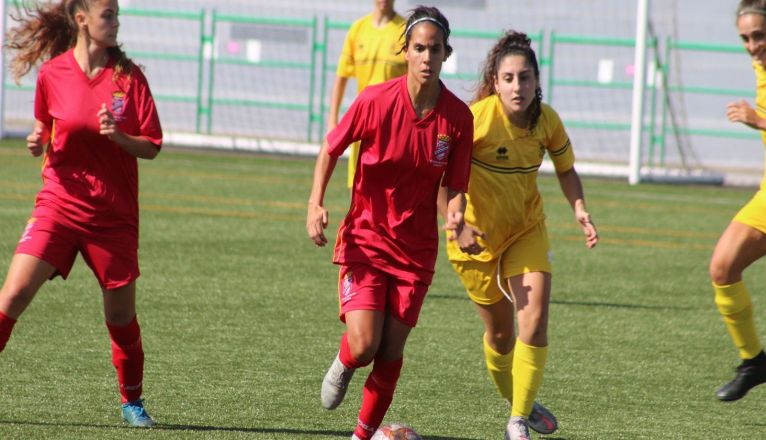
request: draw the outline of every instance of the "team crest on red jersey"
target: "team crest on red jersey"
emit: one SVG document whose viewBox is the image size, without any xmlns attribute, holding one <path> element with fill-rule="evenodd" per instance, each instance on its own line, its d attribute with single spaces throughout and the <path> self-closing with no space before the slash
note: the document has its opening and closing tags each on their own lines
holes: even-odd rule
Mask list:
<svg viewBox="0 0 766 440">
<path fill-rule="evenodd" d="M 112 100 L 111 111 L 116 122 L 120 122 L 124 120 L 125 100 L 125 93 L 117 91 L 112 93 Z"/>
<path fill-rule="evenodd" d="M 431 164 L 435 166 L 445 166 L 447 163 L 447 159 L 449 154 L 451 139 L 449 135 L 437 134 L 437 140 L 436 144 L 431 161 Z"/>
</svg>

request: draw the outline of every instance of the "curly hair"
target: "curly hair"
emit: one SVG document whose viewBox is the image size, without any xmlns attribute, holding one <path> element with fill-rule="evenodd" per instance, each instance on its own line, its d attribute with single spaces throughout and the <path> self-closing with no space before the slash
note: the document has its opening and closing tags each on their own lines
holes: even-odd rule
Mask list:
<svg viewBox="0 0 766 440">
<path fill-rule="evenodd" d="M 16 82 L 39 63 L 48 60 L 65 52 L 75 45 L 79 31 L 75 21 L 75 16 L 78 11 L 88 12 L 92 0 L 63 0 L 57 3 L 37 4 L 30 6 L 23 4 L 24 15 L 18 9 L 16 14 L 11 14 L 11 18 L 20 24 L 8 31 L 6 38 L 6 47 L 16 53 L 10 63 L 10 69 Z M 123 75 L 129 76 L 135 65 L 118 45 L 107 49 L 109 56 L 115 62 L 114 75 L 115 79 Z"/>
<path fill-rule="evenodd" d="M 542 91 L 539 85 L 540 74 L 538 61 L 535 53 L 531 46 L 531 40 L 525 33 L 509 30 L 502 36 L 489 52 L 481 70 L 481 78 L 473 98 L 472 102 L 476 102 L 496 93 L 494 86 L 500 64 L 505 57 L 511 55 L 523 55 L 528 64 L 532 66 L 538 85 L 535 91 L 535 98 L 527 109 L 529 122 L 528 130 L 533 130 L 537 124 L 542 111 Z"/>
</svg>

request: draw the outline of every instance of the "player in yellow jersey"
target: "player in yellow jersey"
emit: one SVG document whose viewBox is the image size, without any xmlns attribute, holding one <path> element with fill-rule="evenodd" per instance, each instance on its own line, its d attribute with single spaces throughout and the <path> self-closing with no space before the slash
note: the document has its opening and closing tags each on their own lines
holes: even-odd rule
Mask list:
<svg viewBox="0 0 766 440">
<path fill-rule="evenodd" d="M 471 108 L 474 115 L 474 145 L 464 227 L 460 234 L 476 237 L 473 251 L 482 251 L 477 255 L 465 255 L 457 248 L 453 236 L 447 246 L 449 259 L 459 276 L 485 325 L 483 343 L 487 369 L 501 396 L 511 403 L 511 415 L 506 428 L 506 439 L 529 440 L 528 426 L 544 435 L 557 430 L 556 418 L 535 400 L 542 379 L 547 353 L 547 329 L 551 282 L 550 251 L 541 196 L 536 183 L 538 170 L 546 152 L 552 160 L 562 189 L 585 235 L 587 248 L 593 248 L 598 240 L 597 232 L 586 209 L 580 178 L 574 168 L 574 157 L 568 136 L 556 112 L 543 103 L 539 80 L 539 66 L 529 38 L 523 33 L 508 31 L 491 49 L 484 64 L 481 82 Z M 514 310 L 518 322 L 519 336 L 514 336 Z"/>
<path fill-rule="evenodd" d="M 713 286 L 715 302 L 741 359 L 734 379 L 717 390 L 716 397 L 723 401 L 732 401 L 740 399 L 752 388 L 766 381 L 766 358 L 755 328 L 751 298 L 742 278 L 743 271 L 766 253 L 766 177 L 755 195 L 735 216 L 719 239 L 711 258 L 709 270 Z M 742 123 L 756 130 L 761 130 L 762 140 L 766 143 L 766 58 L 766 0 L 742 0 L 737 9 L 736 25 L 745 48 L 751 57 L 757 85 L 755 110 L 744 99 L 728 105 L 726 113 L 729 121 Z"/>
<path fill-rule="evenodd" d="M 357 81 L 357 94 L 369 85 L 377 84 L 405 74 L 407 70 L 407 64 L 401 51 L 402 43 L 401 39 L 404 29 L 405 19 L 394 11 L 394 0 L 373 0 L 374 8 L 372 12 L 354 22 L 347 33 L 339 60 L 331 96 L 328 124 L 328 133 L 338 125 L 340 109 L 348 80 L 351 76 Z M 348 187 L 351 188 L 353 184 L 360 144 L 356 143 L 351 146 L 348 170 Z"/>
</svg>

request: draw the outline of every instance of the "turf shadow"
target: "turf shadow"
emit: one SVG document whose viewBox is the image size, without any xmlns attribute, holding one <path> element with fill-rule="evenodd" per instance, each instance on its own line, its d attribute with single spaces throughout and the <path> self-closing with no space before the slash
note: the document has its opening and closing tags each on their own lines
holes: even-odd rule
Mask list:
<svg viewBox="0 0 766 440">
<path fill-rule="evenodd" d="M 287 428 L 261 428 L 255 427 L 251 428 L 201 425 L 179 424 L 159 424 L 146 431 L 179 431 L 202 432 L 226 432 L 288 434 L 310 436 L 340 438 L 348 438 L 352 435 L 350 431 L 316 430 L 297 429 Z M 48 427 L 98 428 L 113 429 L 127 429 L 125 425 L 113 424 L 71 423 L 12 420 L 11 420 L 0 420 L 0 425 L 20 425 Z M 483 440 L 480 438 L 462 437 L 425 436 L 423 440 Z M 565 440 L 550 437 L 546 437 L 547 440 Z"/>
<path fill-rule="evenodd" d="M 590 301 L 581 301 L 559 300 L 551 300 L 551 304 L 581 306 L 596 307 L 619 308 L 635 309 L 658 310 L 696 310 L 696 307 L 666 305 L 668 304 L 658 305 L 645 305 L 639 304 L 617 303 Z"/>
</svg>

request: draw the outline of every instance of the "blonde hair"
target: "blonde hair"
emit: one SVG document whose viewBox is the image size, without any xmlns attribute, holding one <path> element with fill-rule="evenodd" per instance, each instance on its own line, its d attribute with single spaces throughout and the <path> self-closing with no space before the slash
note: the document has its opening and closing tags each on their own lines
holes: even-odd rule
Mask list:
<svg viewBox="0 0 766 440">
<path fill-rule="evenodd" d="M 14 51 L 15 55 L 10 63 L 10 69 L 16 82 L 39 63 L 55 57 L 67 51 L 75 45 L 79 30 L 74 18 L 78 11 L 88 11 L 92 0 L 63 0 L 57 3 L 37 4 L 31 6 L 23 5 L 24 14 L 17 10 L 17 14 L 11 14 L 11 18 L 19 24 L 8 32 L 6 36 L 6 47 Z M 107 49 L 109 57 L 114 60 L 114 79 L 124 75 L 128 77 L 135 65 L 127 56 L 118 45 Z"/>
</svg>

